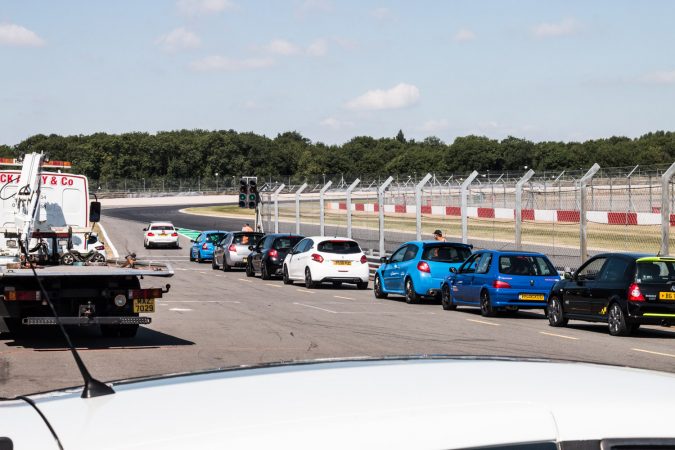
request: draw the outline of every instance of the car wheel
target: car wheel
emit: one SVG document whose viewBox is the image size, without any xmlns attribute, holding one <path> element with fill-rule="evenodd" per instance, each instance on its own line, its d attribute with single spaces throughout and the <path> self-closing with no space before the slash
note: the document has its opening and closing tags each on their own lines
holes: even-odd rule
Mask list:
<svg viewBox="0 0 675 450">
<path fill-rule="evenodd" d="M 75 261 L 75 259 L 73 255 L 69 253 L 65 253 L 62 257 L 61 255 L 60 261 L 62 265 L 73 265 Z"/>
<path fill-rule="evenodd" d="M 146 242 L 145 239 L 143 244 L 145 249 L 148 249 L 148 245 L 147 240 Z"/>
<path fill-rule="evenodd" d="M 220 268 L 216 261 L 215 254 L 214 257 L 212 259 L 212 269 L 215 270 L 219 270 Z"/>
<path fill-rule="evenodd" d="M 198 263 L 200 263 L 200 264 L 204 262 L 204 260 L 201 255 L 201 250 L 198 250 L 197 254 L 197 258 L 196 258 Z"/>
<path fill-rule="evenodd" d="M 222 264 L 222 269 L 224 272 L 228 272 L 231 271 L 231 266 L 228 264 L 226 256 L 224 254 Z"/>
<path fill-rule="evenodd" d="M 555 296 L 551 296 L 547 302 L 546 313 L 550 326 L 555 327 L 563 327 L 568 323 L 568 319 L 565 318 L 563 308 L 559 298 Z"/>
<path fill-rule="evenodd" d="M 100 263 L 106 262 L 106 257 L 100 253 L 97 253 L 91 256 L 91 262 Z"/>
<path fill-rule="evenodd" d="M 192 250 L 190 250 L 189 255 L 189 261 L 194 262 L 195 260 L 195 258 L 194 258 Z"/>
<path fill-rule="evenodd" d="M 496 312 L 493 306 L 492 306 L 490 298 L 487 290 L 482 290 L 480 297 L 480 305 L 481 315 L 485 317 L 491 317 L 496 315 Z"/>
<path fill-rule="evenodd" d="M 267 265 L 264 261 L 261 261 L 261 279 L 266 280 L 272 279 L 271 278 Z"/>
<path fill-rule="evenodd" d="M 367 289 L 368 285 L 368 284 L 367 280 L 366 282 L 358 282 L 356 283 L 357 289 L 362 290 L 363 290 Z"/>
<path fill-rule="evenodd" d="M 608 319 L 609 331 L 610 335 L 615 336 L 626 336 L 630 334 L 632 330 L 630 326 L 626 322 L 625 316 L 619 304 L 615 302 L 610 306 L 608 314 Z"/>
<path fill-rule="evenodd" d="M 289 277 L 287 266 L 284 265 L 283 270 L 283 283 L 287 285 L 293 284 L 293 279 L 292 281 Z"/>
<path fill-rule="evenodd" d="M 313 281 L 309 267 L 306 267 L 305 272 L 305 287 L 309 289 L 317 287 L 317 283 Z"/>
<path fill-rule="evenodd" d="M 248 262 L 246 266 L 245 272 L 247 277 L 253 277 L 255 276 L 255 272 L 254 270 L 251 262 Z"/>
<path fill-rule="evenodd" d="M 444 310 L 454 310 L 458 307 L 454 303 L 452 297 L 449 285 L 444 284 L 441 290 L 441 303 Z"/>
<path fill-rule="evenodd" d="M 405 283 L 405 299 L 408 304 L 413 304 L 419 302 L 420 296 L 416 293 L 412 279 L 408 278 Z"/>
<path fill-rule="evenodd" d="M 383 292 L 381 279 L 379 275 L 377 275 L 374 280 L 374 288 L 373 290 L 375 298 L 382 299 L 384 299 L 388 297 L 388 293 Z"/>
</svg>

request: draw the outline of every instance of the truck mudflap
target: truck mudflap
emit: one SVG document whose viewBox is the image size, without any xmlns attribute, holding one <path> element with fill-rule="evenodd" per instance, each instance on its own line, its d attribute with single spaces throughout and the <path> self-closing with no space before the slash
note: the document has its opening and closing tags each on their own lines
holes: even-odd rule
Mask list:
<svg viewBox="0 0 675 450">
<path fill-rule="evenodd" d="M 70 317 L 60 317 L 60 322 L 64 325 L 78 325 L 82 326 L 97 325 L 145 325 L 150 324 L 152 320 L 150 317 L 128 316 L 109 316 L 77 317 Z M 54 317 L 27 317 L 22 319 L 22 325 L 57 325 L 57 319 Z"/>
</svg>

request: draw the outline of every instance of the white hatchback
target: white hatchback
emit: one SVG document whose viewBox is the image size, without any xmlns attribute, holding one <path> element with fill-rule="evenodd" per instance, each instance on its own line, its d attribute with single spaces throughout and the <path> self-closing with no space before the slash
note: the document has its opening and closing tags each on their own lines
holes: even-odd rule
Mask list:
<svg viewBox="0 0 675 450">
<path fill-rule="evenodd" d="M 168 247 L 179 248 L 179 239 L 177 230 L 171 222 L 153 222 L 143 229 L 144 233 L 144 247 L 147 248 L 159 246 L 164 246 Z"/>
<path fill-rule="evenodd" d="M 367 258 L 357 242 L 351 239 L 338 237 L 313 236 L 302 239 L 284 259 L 283 274 L 284 284 L 290 284 L 294 281 L 304 281 L 306 287 L 311 288 L 325 282 L 332 282 L 336 287 L 344 283 L 356 284 L 359 289 L 367 289 L 370 273 Z"/>
</svg>

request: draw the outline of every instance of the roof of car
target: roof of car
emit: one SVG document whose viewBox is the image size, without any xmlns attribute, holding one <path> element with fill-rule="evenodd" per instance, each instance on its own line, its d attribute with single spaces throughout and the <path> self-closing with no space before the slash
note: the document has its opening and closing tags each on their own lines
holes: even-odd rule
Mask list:
<svg viewBox="0 0 675 450">
<path fill-rule="evenodd" d="M 404 244 L 418 244 L 427 245 L 431 244 L 446 245 L 460 246 L 463 247 L 472 248 L 472 245 L 459 242 L 447 241 L 425 240 L 422 240 L 418 241 L 409 241 Z"/>
<path fill-rule="evenodd" d="M 288 237 L 305 238 L 305 236 L 297 234 L 291 233 L 269 233 L 264 235 L 267 237 Z"/>
<path fill-rule="evenodd" d="M 311 239 L 314 241 L 320 241 L 335 240 L 354 241 L 354 239 L 349 238 L 341 236 L 306 236 L 305 238 Z"/>
<path fill-rule="evenodd" d="M 170 222 L 150 222 L 150 226 L 175 226 Z"/>
<path fill-rule="evenodd" d="M 637 262 L 658 262 L 662 261 L 667 262 L 675 262 L 675 257 L 671 256 L 648 256 L 646 257 L 642 257 L 638 259 L 637 258 Z"/>
<path fill-rule="evenodd" d="M 621 256 L 631 258 L 636 260 L 641 259 L 647 257 L 656 257 L 656 255 L 651 254 L 647 253 L 627 252 L 608 252 L 604 253 L 593 255 L 593 257 L 598 256 L 602 256 L 606 257 L 611 256 Z"/>
<path fill-rule="evenodd" d="M 203 234 L 207 234 L 224 233 L 229 233 L 228 231 L 220 230 L 206 230 L 201 232 Z"/>
</svg>

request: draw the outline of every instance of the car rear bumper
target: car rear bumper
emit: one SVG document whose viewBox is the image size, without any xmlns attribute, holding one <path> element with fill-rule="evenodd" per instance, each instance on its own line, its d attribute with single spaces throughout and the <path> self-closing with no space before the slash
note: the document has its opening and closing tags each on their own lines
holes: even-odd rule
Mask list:
<svg viewBox="0 0 675 450">
<path fill-rule="evenodd" d="M 500 307 L 517 307 L 520 309 L 541 309 L 547 306 L 548 292 L 536 291 L 525 291 L 514 289 L 491 289 L 490 296 L 493 306 Z M 543 296 L 543 300 L 527 300 L 521 299 L 521 295 L 534 295 Z"/>
<path fill-rule="evenodd" d="M 354 277 L 326 277 L 322 279 L 321 278 L 320 282 L 337 282 L 353 284 L 365 282 L 369 281 L 367 280 L 363 280 L 362 278 Z"/>
<path fill-rule="evenodd" d="M 165 245 L 174 245 L 178 244 L 178 238 L 153 238 L 147 240 L 149 245 L 158 245 L 156 246 Z"/>
<path fill-rule="evenodd" d="M 659 325 L 663 324 L 675 325 L 675 304 L 669 304 L 646 302 L 628 302 L 628 319 L 635 323 Z"/>
<path fill-rule="evenodd" d="M 235 253 L 230 252 L 227 256 L 227 261 L 230 266 L 239 267 L 244 267 L 247 265 L 248 261 L 248 255 L 246 255 Z"/>
</svg>

